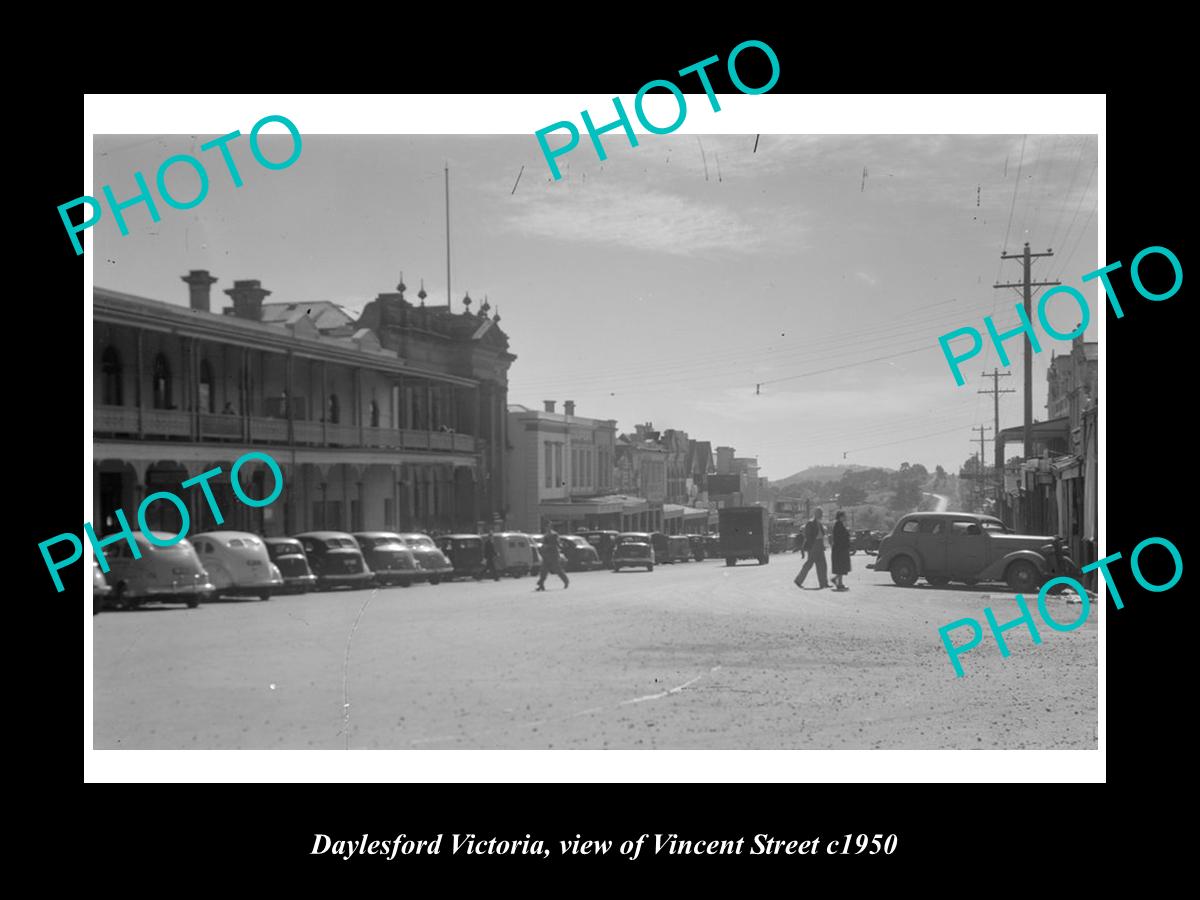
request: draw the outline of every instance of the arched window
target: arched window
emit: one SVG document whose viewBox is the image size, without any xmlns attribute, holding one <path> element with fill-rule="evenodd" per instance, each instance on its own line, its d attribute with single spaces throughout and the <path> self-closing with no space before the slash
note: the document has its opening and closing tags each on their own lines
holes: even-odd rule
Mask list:
<svg viewBox="0 0 1200 900">
<path fill-rule="evenodd" d="M 213 378 L 212 367 L 206 358 L 200 361 L 199 374 L 199 388 L 198 403 L 200 411 L 210 413 L 215 412 L 215 400 L 213 388 Z"/>
<path fill-rule="evenodd" d="M 155 357 L 153 365 L 153 409 L 167 409 L 172 408 L 172 378 L 169 364 L 164 354 L 160 353 Z"/>
<path fill-rule="evenodd" d="M 338 397 L 335 393 L 329 396 L 328 406 L 327 421 L 332 424 L 338 424 L 340 416 L 340 405 Z"/>
<path fill-rule="evenodd" d="M 373 399 L 369 406 L 369 423 L 371 427 L 379 427 L 379 423 L 380 413 L 378 404 Z"/>
<path fill-rule="evenodd" d="M 122 380 L 123 372 L 119 355 L 115 348 L 111 347 L 106 348 L 102 356 L 102 371 L 103 377 L 102 402 L 106 405 L 119 406 L 123 405 L 123 387 Z"/>
</svg>

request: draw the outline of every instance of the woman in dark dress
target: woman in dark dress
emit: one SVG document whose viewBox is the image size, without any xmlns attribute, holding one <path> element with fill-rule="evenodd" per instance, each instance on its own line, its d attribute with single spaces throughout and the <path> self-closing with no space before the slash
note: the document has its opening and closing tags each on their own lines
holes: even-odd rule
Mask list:
<svg viewBox="0 0 1200 900">
<path fill-rule="evenodd" d="M 850 556 L 850 536 L 844 522 L 845 513 L 840 511 L 836 515 L 832 535 L 831 564 L 835 591 L 845 591 L 850 590 L 844 585 L 843 576 L 851 571 Z"/>
</svg>

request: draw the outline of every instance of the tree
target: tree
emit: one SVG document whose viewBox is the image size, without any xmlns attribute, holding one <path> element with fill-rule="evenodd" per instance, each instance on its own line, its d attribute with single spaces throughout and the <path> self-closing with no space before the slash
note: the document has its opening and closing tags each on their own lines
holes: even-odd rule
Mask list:
<svg viewBox="0 0 1200 900">
<path fill-rule="evenodd" d="M 847 507 L 860 505 L 866 502 L 867 496 L 867 492 L 862 488 L 856 485 L 850 484 L 843 484 L 837 494 L 838 504 L 842 507 Z"/>
</svg>

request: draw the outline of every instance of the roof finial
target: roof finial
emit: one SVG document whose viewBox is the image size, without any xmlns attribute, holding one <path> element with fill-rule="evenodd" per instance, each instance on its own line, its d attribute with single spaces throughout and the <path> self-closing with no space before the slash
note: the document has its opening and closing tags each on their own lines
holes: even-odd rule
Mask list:
<svg viewBox="0 0 1200 900">
<path fill-rule="evenodd" d="M 469 291 L 464 295 L 463 304 L 468 314 L 470 311 L 470 307 L 473 301 L 471 299 L 469 295 Z"/>
<path fill-rule="evenodd" d="M 404 282 L 402 269 L 400 275 L 400 280 L 397 286 L 397 290 L 401 295 L 401 299 L 403 299 L 403 294 L 406 290 L 406 286 Z"/>
<path fill-rule="evenodd" d="M 428 296 L 426 292 L 424 286 L 423 279 L 422 277 L 420 288 L 417 297 L 421 300 L 421 304 L 423 307 L 425 298 Z"/>
<path fill-rule="evenodd" d="M 491 308 L 487 295 L 485 293 L 485 299 L 479 309 L 479 315 L 486 319 Z"/>
<path fill-rule="evenodd" d="M 500 320 L 500 315 L 498 306 L 497 304 L 495 313 L 491 320 L 495 323 L 498 323 Z"/>
</svg>

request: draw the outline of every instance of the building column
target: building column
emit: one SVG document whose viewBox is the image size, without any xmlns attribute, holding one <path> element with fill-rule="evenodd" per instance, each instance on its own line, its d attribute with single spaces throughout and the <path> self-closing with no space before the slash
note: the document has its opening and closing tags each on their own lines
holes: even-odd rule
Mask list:
<svg viewBox="0 0 1200 900">
<path fill-rule="evenodd" d="M 286 353 L 285 368 L 285 413 L 287 417 L 287 438 L 289 445 L 295 445 L 294 420 L 295 397 L 294 382 L 294 367 L 295 361 L 293 352 L 289 349 Z"/>
<path fill-rule="evenodd" d="M 242 354 L 239 390 L 239 409 L 241 417 L 242 435 L 243 442 L 248 443 L 250 439 L 249 426 L 250 372 L 250 352 L 248 347 L 243 347 Z"/>
<path fill-rule="evenodd" d="M 365 431 L 363 411 L 363 403 L 364 397 L 362 373 L 362 369 L 358 368 L 354 370 L 354 383 L 356 416 L 359 436 L 358 445 L 361 447 L 365 446 Z"/>
<path fill-rule="evenodd" d="M 135 400 L 137 407 L 137 431 L 139 438 L 144 437 L 144 389 L 143 385 L 144 371 L 144 330 L 135 328 L 136 344 L 135 364 L 136 368 L 135 379 Z"/>
</svg>

